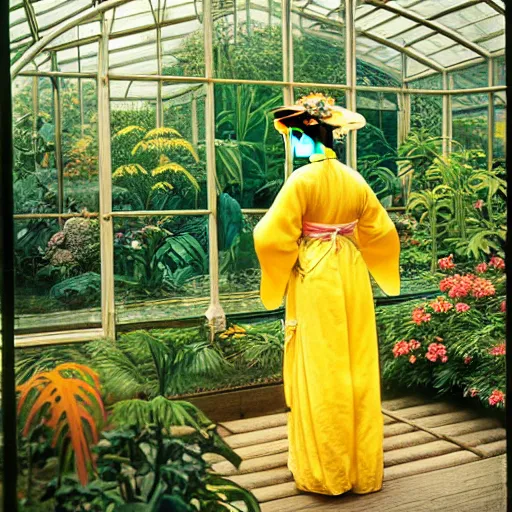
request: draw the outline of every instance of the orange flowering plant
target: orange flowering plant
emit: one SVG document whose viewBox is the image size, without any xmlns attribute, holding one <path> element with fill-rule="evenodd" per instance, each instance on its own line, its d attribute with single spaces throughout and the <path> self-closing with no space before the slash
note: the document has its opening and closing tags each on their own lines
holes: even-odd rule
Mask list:
<svg viewBox="0 0 512 512">
<path fill-rule="evenodd" d="M 434 388 L 441 394 L 454 391 L 480 400 L 488 407 L 505 407 L 505 352 L 505 317 L 506 313 L 504 259 L 493 255 L 488 261 L 480 263 L 472 269 L 460 270 L 452 254 L 438 260 L 440 272 L 439 291 L 437 295 L 419 302 L 408 302 L 395 306 L 381 307 L 377 312 L 384 382 L 389 386 L 396 386 Z"/>
</svg>

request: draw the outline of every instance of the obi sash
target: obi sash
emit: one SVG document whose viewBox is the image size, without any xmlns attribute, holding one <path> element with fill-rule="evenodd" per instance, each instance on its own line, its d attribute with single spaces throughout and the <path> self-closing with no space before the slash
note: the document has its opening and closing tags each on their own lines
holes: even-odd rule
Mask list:
<svg viewBox="0 0 512 512">
<path fill-rule="evenodd" d="M 325 224 L 309 222 L 305 221 L 302 228 L 303 236 L 306 237 L 318 239 L 326 241 L 330 240 L 338 235 L 353 235 L 358 219 L 352 222 L 343 224 Z"/>
</svg>

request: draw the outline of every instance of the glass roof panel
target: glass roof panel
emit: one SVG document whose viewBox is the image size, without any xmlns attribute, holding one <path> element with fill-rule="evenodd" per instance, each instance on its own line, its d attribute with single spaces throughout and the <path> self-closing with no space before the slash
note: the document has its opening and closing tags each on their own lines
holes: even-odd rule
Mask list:
<svg viewBox="0 0 512 512">
<path fill-rule="evenodd" d="M 391 69 L 398 70 L 401 65 L 401 58 L 394 49 L 386 48 L 386 39 L 393 45 L 408 46 L 420 57 L 429 57 L 443 68 L 478 56 L 450 35 L 455 31 L 470 42 L 479 46 L 483 52 L 500 52 L 505 48 L 504 16 L 498 12 L 506 5 L 502 0 L 492 0 L 496 7 L 483 0 L 473 5 L 467 0 L 392 0 L 379 7 L 358 0 L 355 17 L 356 28 L 363 35 L 376 36 L 382 44 L 378 45 L 359 38 L 358 58 L 363 58 L 364 53 L 372 52 L 371 58 Z M 133 69 L 135 60 L 146 59 L 139 66 L 156 71 L 156 52 L 148 47 L 156 46 L 155 25 L 155 19 L 161 19 L 164 62 L 166 66 L 175 66 L 180 44 L 193 33 L 202 31 L 201 20 L 202 3 L 189 0 L 129 0 L 115 8 L 110 45 L 112 66 Z M 78 13 L 94 12 L 93 0 L 28 0 L 36 17 L 36 34 L 32 35 L 23 2 L 19 0 L 10 0 L 10 20 L 11 52 L 18 57 L 39 38 L 49 34 L 59 25 Z M 294 26 L 301 25 L 312 32 L 333 34 L 341 29 L 328 24 L 334 19 L 343 21 L 343 7 L 338 0 L 293 0 Z M 254 0 L 250 4 L 251 23 L 273 23 L 280 24 L 280 1 Z M 100 27 L 97 19 L 56 37 L 49 46 L 55 46 L 98 35 Z M 71 61 L 78 58 L 79 52 L 66 48 L 66 53 L 59 52 L 59 63 L 62 70 L 78 69 Z M 441 28 L 436 30 L 394 12 L 394 8 L 406 10 L 413 16 L 429 19 Z M 225 20 L 233 20 L 233 1 L 222 5 L 215 3 L 216 15 L 226 14 Z M 81 69 L 90 69 L 97 56 L 80 51 Z M 430 68 L 424 63 L 412 59 L 408 68 L 408 76 Z M 239 0 L 237 18 L 239 23 L 246 23 L 246 3 Z M 47 57 L 43 57 L 40 64 L 45 66 Z M 269 4 L 274 12 L 269 16 Z M 144 31 L 140 34 L 134 33 L 139 29 Z"/>
</svg>

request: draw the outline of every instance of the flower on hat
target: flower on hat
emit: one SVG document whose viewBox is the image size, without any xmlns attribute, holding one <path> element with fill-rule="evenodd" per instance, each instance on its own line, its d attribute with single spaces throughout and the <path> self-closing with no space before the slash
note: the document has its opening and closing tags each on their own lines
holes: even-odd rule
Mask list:
<svg viewBox="0 0 512 512">
<path fill-rule="evenodd" d="M 302 97 L 297 101 L 297 105 L 300 105 L 304 107 L 308 114 L 314 117 L 322 119 L 327 118 L 332 116 L 332 109 L 331 107 L 335 105 L 335 101 L 332 97 L 328 97 L 321 93 L 312 93 Z"/>
</svg>

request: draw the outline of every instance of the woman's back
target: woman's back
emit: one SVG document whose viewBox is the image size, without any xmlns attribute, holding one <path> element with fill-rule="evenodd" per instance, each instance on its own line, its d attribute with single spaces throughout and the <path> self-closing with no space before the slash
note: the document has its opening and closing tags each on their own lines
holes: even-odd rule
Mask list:
<svg viewBox="0 0 512 512">
<path fill-rule="evenodd" d="M 360 174 L 335 159 L 326 159 L 314 162 L 296 170 L 299 187 L 306 189 L 306 206 L 303 221 L 331 224 L 338 224 L 350 222 L 359 218 L 364 208 L 368 186 Z"/>
</svg>

